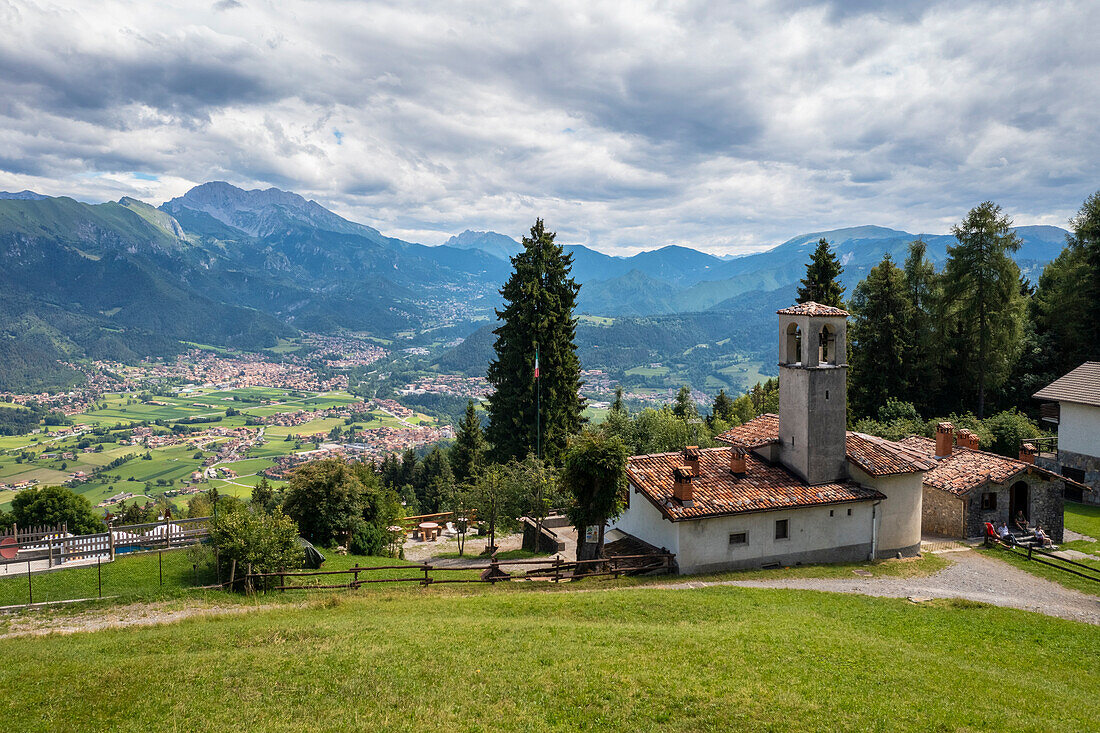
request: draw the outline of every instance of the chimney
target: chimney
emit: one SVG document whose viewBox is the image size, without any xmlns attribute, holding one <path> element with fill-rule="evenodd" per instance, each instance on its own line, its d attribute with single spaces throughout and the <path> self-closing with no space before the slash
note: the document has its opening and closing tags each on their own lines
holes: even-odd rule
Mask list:
<svg viewBox="0 0 1100 733">
<path fill-rule="evenodd" d="M 954 425 L 949 422 L 940 422 L 936 428 L 936 439 L 935 458 L 941 458 L 947 457 L 952 454 Z"/>
<path fill-rule="evenodd" d="M 673 470 L 674 478 L 673 497 L 681 502 L 684 506 L 691 506 L 693 503 L 693 494 L 692 481 L 694 474 L 693 470 L 689 467 L 685 466 L 680 466 Z"/>
<path fill-rule="evenodd" d="M 1019 453 L 1019 460 L 1025 463 L 1034 464 L 1037 450 L 1034 444 L 1030 443 L 1024 443 L 1021 447 Z"/>
<path fill-rule="evenodd" d="M 700 461 L 701 455 L 701 451 L 698 446 L 687 446 L 683 452 L 683 458 L 686 465 L 691 468 L 695 476 L 701 475 Z"/>
<path fill-rule="evenodd" d="M 730 469 L 732 473 L 738 476 L 744 475 L 747 471 L 746 464 L 746 457 L 745 452 L 741 447 L 733 447 L 730 453 Z"/>
<path fill-rule="evenodd" d="M 957 431 L 957 435 L 956 442 L 958 446 L 976 450 L 980 448 L 980 438 L 970 430 L 964 428 Z"/>
</svg>

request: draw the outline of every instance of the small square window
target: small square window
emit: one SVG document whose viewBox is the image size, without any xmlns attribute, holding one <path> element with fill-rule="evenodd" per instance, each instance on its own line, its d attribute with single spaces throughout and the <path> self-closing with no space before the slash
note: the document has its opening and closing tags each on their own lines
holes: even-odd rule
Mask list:
<svg viewBox="0 0 1100 733">
<path fill-rule="evenodd" d="M 852 515 L 852 510 L 853 509 L 849 508 L 847 510 L 847 515 L 850 516 Z"/>
<path fill-rule="evenodd" d="M 834 510 L 830 510 L 830 517 L 833 517 L 834 515 Z"/>
<path fill-rule="evenodd" d="M 729 545 L 748 545 L 747 532 L 737 532 L 729 534 Z"/>
<path fill-rule="evenodd" d="M 780 540 L 784 540 L 789 538 L 789 520 L 785 519 L 775 521 L 775 539 Z"/>
<path fill-rule="evenodd" d="M 996 510 L 997 506 L 997 494 L 994 492 L 986 492 L 982 494 L 981 503 L 981 507 L 983 511 L 989 511 Z"/>
</svg>

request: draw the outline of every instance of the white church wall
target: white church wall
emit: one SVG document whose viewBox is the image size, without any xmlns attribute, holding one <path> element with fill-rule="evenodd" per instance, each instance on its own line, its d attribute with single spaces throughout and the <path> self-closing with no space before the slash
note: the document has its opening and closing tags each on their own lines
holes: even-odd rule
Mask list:
<svg viewBox="0 0 1100 733">
<path fill-rule="evenodd" d="M 678 522 L 679 542 L 678 562 L 682 573 L 710 572 L 729 569 L 753 568 L 772 563 L 786 565 L 864 560 L 869 557 L 871 546 L 871 502 L 854 503 L 728 516 Z M 788 539 L 776 539 L 776 521 L 788 520 Z M 730 545 L 730 534 L 747 532 L 747 543 Z"/>
<path fill-rule="evenodd" d="M 882 557 L 894 557 L 898 551 L 907 556 L 915 555 L 920 550 L 923 486 L 922 473 L 899 474 L 875 477 L 866 473 L 853 464 L 849 464 L 851 478 L 864 486 L 873 487 L 888 497 L 878 507 L 879 534 L 877 541 L 877 556 Z"/>
<path fill-rule="evenodd" d="M 618 529 L 659 548 L 663 547 L 673 553 L 679 555 L 677 525 L 666 519 L 656 507 L 645 497 L 630 486 L 630 495 L 629 506 L 620 517 L 609 525 L 611 528 Z"/>
</svg>

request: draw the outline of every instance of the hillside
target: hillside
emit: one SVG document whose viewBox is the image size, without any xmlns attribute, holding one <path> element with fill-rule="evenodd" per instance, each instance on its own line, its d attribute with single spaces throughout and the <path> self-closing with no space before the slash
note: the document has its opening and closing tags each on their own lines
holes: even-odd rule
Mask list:
<svg viewBox="0 0 1100 733">
<path fill-rule="evenodd" d="M 812 592 L 717 587 L 698 589 L 624 589 L 602 582 L 603 592 L 533 592 L 519 588 L 464 589 L 433 588 L 287 596 L 247 601 L 248 613 L 202 614 L 203 604 L 135 607 L 128 615 L 180 619 L 177 623 L 0 640 L 3 719 L 11 730 L 118 728 L 149 730 L 525 730 L 554 731 L 735 730 L 1090 730 L 1100 715 L 1098 701 L 1086 692 L 1099 673 L 1100 627 L 964 601 L 925 602 Z M 1019 665 L 989 663 L 990 650 L 1042 672 L 1022 675 Z M 89 680 L 111 679 L 110 690 L 89 690 Z"/>
<path fill-rule="evenodd" d="M 172 353 L 182 340 L 256 350 L 301 331 L 352 331 L 383 338 L 431 331 L 466 336 L 499 305 L 498 289 L 508 276 L 519 243 L 503 234 L 468 230 L 435 247 L 402 241 L 350 220 L 296 194 L 276 189 L 247 191 L 223 182 L 210 182 L 156 207 L 132 198 L 97 205 L 25 192 L 0 194 L 0 336 L 0 390 L 66 386 L 79 376 L 57 362 L 87 357 L 123 360 Z M 932 260 L 941 265 L 954 238 L 946 235 L 919 235 L 872 225 L 799 235 L 765 252 L 726 259 L 674 245 L 626 257 L 608 255 L 580 245 L 566 245 L 574 260 L 573 275 L 581 285 L 578 312 L 619 318 L 611 328 L 593 332 L 591 322 L 578 332 L 586 366 L 607 367 L 681 359 L 685 369 L 696 369 L 704 359 L 683 354 L 696 347 L 726 340 L 732 353 L 764 355 L 768 346 L 767 311 L 790 300 L 812 247 L 822 235 L 833 243 L 845 267 L 843 282 L 850 290 L 887 251 L 900 262 L 910 241 L 922 236 Z M 1019 227 L 1017 231 L 1024 243 L 1015 258 L 1030 279 L 1064 247 L 1065 231 L 1054 227 Z M 483 371 L 485 338 L 477 337 L 439 361 L 464 370 Z M 617 340 L 620 332 L 643 340 L 630 344 Z M 730 318 L 698 315 L 722 311 Z M 701 336 L 697 324 L 712 320 Z M 685 316 L 662 322 L 657 316 Z"/>
</svg>

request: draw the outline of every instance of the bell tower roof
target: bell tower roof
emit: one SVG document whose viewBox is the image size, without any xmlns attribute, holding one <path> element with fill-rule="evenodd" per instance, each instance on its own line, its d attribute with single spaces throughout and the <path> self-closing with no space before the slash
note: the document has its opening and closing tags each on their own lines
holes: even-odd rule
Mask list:
<svg viewBox="0 0 1100 733">
<path fill-rule="evenodd" d="M 806 302 L 778 310 L 776 314 L 785 315 L 817 316 L 836 317 L 834 316 L 846 317 L 850 315 L 847 311 L 836 307 L 822 304 L 812 301 L 806 301 Z"/>
</svg>

